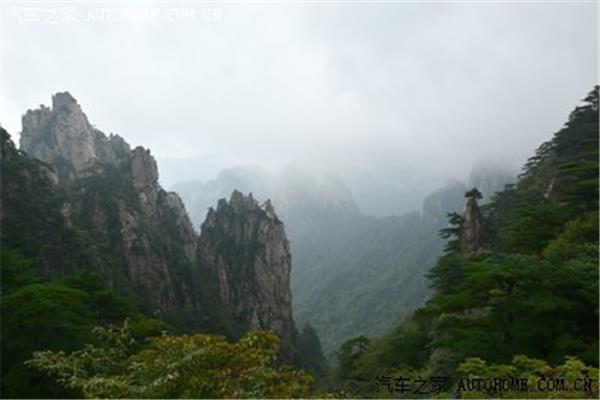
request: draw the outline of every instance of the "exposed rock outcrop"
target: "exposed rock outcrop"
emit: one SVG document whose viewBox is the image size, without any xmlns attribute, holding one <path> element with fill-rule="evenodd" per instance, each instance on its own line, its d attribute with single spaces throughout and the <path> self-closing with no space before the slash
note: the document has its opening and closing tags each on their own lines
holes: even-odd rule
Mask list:
<svg viewBox="0 0 600 400">
<path fill-rule="evenodd" d="M 92 126 L 73 97 L 67 93 L 59 93 L 52 97 L 52 106 L 28 111 L 23 118 L 21 149 L 31 156 L 42 160 L 58 172 L 57 181 L 68 194 L 69 203 L 64 216 L 74 228 L 85 232 L 98 248 L 100 262 L 92 267 L 97 270 L 111 288 L 135 295 L 145 309 L 184 329 L 207 329 L 235 336 L 240 330 L 261 329 L 271 330 L 281 336 L 284 347 L 292 350 L 295 334 L 291 304 L 290 279 L 291 255 L 283 225 L 269 200 L 261 207 L 251 195 L 245 196 L 236 190 L 228 201 L 221 199 L 216 208 L 210 210 L 203 225 L 200 238 L 195 232 L 181 200 L 177 194 L 163 190 L 159 184 L 157 164 L 149 150 L 137 146 L 132 150 L 124 140 L 117 136 L 108 137 Z"/>
<path fill-rule="evenodd" d="M 176 194 L 164 191 L 158 183 L 158 171 L 156 163 L 149 150 L 139 147 L 133 149 L 119 136 L 107 136 L 92 126 L 76 100 L 66 91 L 52 96 L 52 109 L 44 106 L 36 110 L 30 110 L 23 116 L 23 130 L 21 134 L 21 150 L 53 167 L 58 173 L 58 182 L 69 190 L 73 203 L 69 215 L 75 225 L 89 233 L 98 243 L 102 244 L 111 262 L 101 271 L 113 289 L 133 282 L 142 295 L 150 299 L 155 313 L 171 314 L 185 308 L 196 308 L 194 289 L 187 279 L 195 265 L 196 249 L 196 236 L 182 202 Z"/>
<path fill-rule="evenodd" d="M 21 133 L 20 148 L 32 156 L 51 165 L 56 169 L 60 182 L 64 184 L 70 183 L 82 176 L 83 171 L 97 161 L 116 165 L 128 159 L 130 148 L 121 137 L 113 135 L 108 137 L 91 125 L 76 100 L 67 92 L 52 95 L 52 109 L 42 105 L 39 109 L 27 111 L 22 120 L 23 129 Z"/>
<path fill-rule="evenodd" d="M 322 172 L 310 171 L 306 167 L 292 164 L 284 169 L 280 176 L 274 176 L 258 167 L 236 167 L 221 171 L 216 179 L 205 182 L 185 182 L 175 185 L 172 189 L 178 192 L 187 206 L 194 224 L 199 227 L 204 220 L 207 210 L 221 198 L 229 196 L 233 190 L 254 193 L 256 199 L 263 201 L 270 199 L 277 210 L 278 216 L 286 223 L 286 232 L 289 238 L 296 240 L 303 236 L 309 236 L 325 224 L 338 225 L 340 219 L 357 216 L 359 211 L 349 188 L 340 180 L 335 177 Z"/>
<path fill-rule="evenodd" d="M 473 189 L 467 193 L 466 196 L 468 198 L 465 209 L 461 237 L 461 250 L 465 253 L 476 253 L 481 248 L 482 238 L 482 217 L 477 200 L 482 198 L 481 194 L 477 189 Z"/>
<path fill-rule="evenodd" d="M 216 209 L 211 208 L 202 227 L 198 243 L 198 257 L 201 266 L 217 281 L 221 303 L 230 310 L 245 329 L 265 329 L 275 331 L 282 339 L 283 343 L 289 343 L 294 329 L 292 316 L 290 284 L 291 255 L 283 224 L 277 217 L 270 202 L 261 207 L 251 195 L 246 196 L 234 190 L 229 201 L 221 198 Z"/>
<path fill-rule="evenodd" d="M 150 151 L 139 146 L 131 152 L 131 173 L 134 186 L 139 189 L 150 188 L 156 188 L 158 184 L 158 168 L 155 159 L 151 156 Z"/>
</svg>

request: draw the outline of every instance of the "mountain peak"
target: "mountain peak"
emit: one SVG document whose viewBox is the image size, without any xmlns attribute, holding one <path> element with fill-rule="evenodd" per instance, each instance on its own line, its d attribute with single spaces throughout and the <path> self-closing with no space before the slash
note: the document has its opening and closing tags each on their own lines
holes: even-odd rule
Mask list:
<svg viewBox="0 0 600 400">
<path fill-rule="evenodd" d="M 60 183 L 66 184 L 70 183 L 81 177 L 84 170 L 95 163 L 117 165 L 129 158 L 130 149 L 128 144 L 118 136 L 113 136 L 109 138 L 103 133 L 92 126 L 74 97 L 68 92 L 59 92 L 52 96 L 52 108 L 41 105 L 37 110 L 28 110 L 22 118 L 22 129 L 20 143 L 20 148 L 32 156 L 56 168 Z"/>
<path fill-rule="evenodd" d="M 67 91 L 63 92 L 58 92 L 52 96 L 52 110 L 55 111 L 62 110 L 66 110 L 70 111 L 77 110 L 81 111 L 81 109 L 75 98 Z"/>
<path fill-rule="evenodd" d="M 201 265 L 216 281 L 221 303 L 226 307 L 230 308 L 237 320 L 247 329 L 265 329 L 272 330 L 282 337 L 283 343 L 289 343 L 292 337 L 293 325 L 291 303 L 290 281 L 291 258 L 288 241 L 282 223 L 276 218 L 272 206 L 268 203 L 261 207 L 251 194 L 246 195 L 234 189 L 229 200 L 220 199 L 216 210 L 211 208 L 202 227 L 198 243 L 198 255 Z"/>
<path fill-rule="evenodd" d="M 144 148 L 138 145 L 131 153 L 131 164 L 132 178 L 133 182 L 136 187 L 153 186 L 157 186 L 159 177 L 157 164 L 154 158 L 150 153 L 150 150 Z"/>
</svg>

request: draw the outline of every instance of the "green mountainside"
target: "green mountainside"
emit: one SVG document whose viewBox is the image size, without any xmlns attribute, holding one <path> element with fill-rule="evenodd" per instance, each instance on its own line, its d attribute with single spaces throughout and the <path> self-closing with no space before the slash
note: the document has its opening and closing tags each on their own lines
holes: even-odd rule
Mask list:
<svg viewBox="0 0 600 400">
<path fill-rule="evenodd" d="M 38 351 L 77 352 L 95 342 L 94 327 L 126 324 L 131 338 L 144 342 L 145 337 L 166 334 L 202 333 L 223 335 L 228 340 L 237 340 L 250 331 L 272 331 L 267 348 L 253 342 L 242 356 L 252 356 L 253 351 L 270 353 L 266 360 L 262 354 L 257 361 L 260 368 L 271 368 L 274 357 L 277 366 L 290 363 L 319 375 L 325 369 L 318 338 L 311 329 L 298 331 L 292 319 L 289 278 L 289 251 L 285 232 L 272 207 L 265 208 L 236 191 L 229 202 L 223 199 L 215 213 L 217 235 L 196 235 L 178 195 L 160 188 L 156 163 L 148 150 L 138 147 L 132 150 L 124 140 L 114 135 L 106 136 L 91 125 L 73 97 L 67 92 L 54 95 L 52 109 L 44 106 L 24 114 L 21 150 L 17 150 L 8 133 L 1 127 L 1 263 L 2 359 L 1 392 L 3 397 L 30 398 L 59 397 L 81 397 L 89 393 L 85 385 L 75 386 L 54 380 L 25 364 Z M 243 251 L 245 255 L 243 264 L 232 256 Z M 239 229 L 259 234 L 237 236 Z M 229 276 L 226 287 L 222 286 L 221 273 Z M 232 299 L 225 296 L 229 291 L 236 294 Z M 237 208 L 238 199 L 246 205 Z M 258 383 L 258 377 L 247 384 Z"/>
<path fill-rule="evenodd" d="M 443 391 L 454 396 L 497 397 L 506 396 L 521 397 L 524 393 L 483 390 L 461 394 L 457 378 L 467 376 L 553 376 L 572 377 L 576 374 L 592 379 L 594 383 L 589 391 L 569 393 L 574 397 L 598 397 L 598 89 L 597 85 L 549 142 L 543 143 L 525 166 L 518 182 L 497 194 L 489 204 L 479 207 L 477 203 L 482 196 L 476 188 L 467 192 L 466 214 L 449 213 L 450 226 L 440 233 L 448 239 L 445 253 L 429 273 L 434 294 L 430 300 L 392 333 L 376 339 L 356 338 L 341 347 L 337 371 L 332 378 L 333 386 L 359 396 L 429 397 L 415 396 L 414 391 L 391 392 L 380 377 L 416 379 L 444 378 Z M 544 397 L 558 394 L 538 393 Z"/>
<path fill-rule="evenodd" d="M 457 181 L 451 181 L 428 196 L 423 202 L 421 210 L 400 216 L 375 217 L 362 214 L 355 203 L 350 190 L 341 180 L 322 172 L 306 171 L 292 164 L 279 176 L 274 176 L 259 168 L 239 167 L 223 171 L 214 179 L 207 182 L 183 182 L 172 187 L 181 197 L 198 228 L 206 216 L 206 209 L 220 197 L 233 190 L 250 191 L 254 197 L 263 201 L 271 199 L 289 235 L 292 258 L 291 281 L 294 316 L 298 326 L 312 325 L 320 338 L 325 351 L 330 357 L 343 342 L 357 335 L 375 336 L 384 334 L 427 300 L 430 292 L 425 274 L 441 254 L 444 242 L 437 234 L 438 230 L 446 226 L 445 212 L 462 210 L 465 185 Z M 483 165 L 478 167 L 470 179 L 482 184 L 490 195 L 504 186 L 511 178 L 502 168 L 487 168 Z"/>
<path fill-rule="evenodd" d="M 549 142 L 543 143 L 524 167 L 517 181 L 491 196 L 501 179 L 472 175 L 483 189 L 452 182 L 425 199 L 421 212 L 386 218 L 369 217 L 359 213 L 347 188 L 338 180 L 322 180 L 316 186 L 299 171 L 294 171 L 282 197 L 262 203 L 237 191 L 210 208 L 198 234 L 194 229 L 180 197 L 159 187 L 157 163 L 146 148 L 131 149 L 122 138 L 95 130 L 70 93 L 55 94 L 52 106 L 25 113 L 19 151 L 6 131 L 0 127 L 0 153 L 1 394 L 3 398 L 244 397 L 459 397 L 598 397 L 599 330 L 598 137 L 599 90 L 597 85 Z M 536 387 L 527 393 L 490 387 L 464 389 L 463 378 L 489 379 L 507 376 L 536 380 L 542 377 L 567 380 L 565 391 L 549 392 Z M 435 385 L 428 393 L 415 392 L 414 384 L 424 380 Z M 591 385 L 575 390 L 574 378 L 589 381 Z M 225 189 L 212 182 L 211 194 Z M 328 370 L 323 351 L 334 361 Z"/>
<path fill-rule="evenodd" d="M 110 263 L 95 241 L 84 231 L 74 227 L 66 216 L 69 209 L 68 197 L 65 191 L 56 185 L 56 177 L 51 168 L 37 160 L 29 158 L 15 148 L 7 132 L 0 128 L 2 152 L 2 210 L 1 272 L 2 354 L 2 397 L 60 397 L 77 395 L 78 392 L 66 391 L 48 378 L 25 367 L 24 362 L 37 350 L 77 350 L 89 340 L 93 326 L 119 322 L 127 318 L 132 319 L 132 333 L 137 337 L 160 333 L 164 329 L 171 329 L 164 323 L 140 313 L 133 302 L 106 287 L 100 272 Z"/>
</svg>

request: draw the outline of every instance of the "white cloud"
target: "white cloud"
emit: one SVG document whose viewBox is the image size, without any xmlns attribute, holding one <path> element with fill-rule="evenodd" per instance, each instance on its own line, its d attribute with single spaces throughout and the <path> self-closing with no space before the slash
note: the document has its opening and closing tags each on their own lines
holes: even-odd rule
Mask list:
<svg viewBox="0 0 600 400">
<path fill-rule="evenodd" d="M 386 180 L 418 173 L 425 177 L 464 176 L 472 163 L 483 158 L 494 158 L 520 164 L 532 150 L 561 126 L 569 112 L 597 81 L 597 6 L 593 3 L 512 3 L 260 4 L 186 5 L 196 10 L 196 21 L 173 23 L 165 18 L 174 5 L 136 2 L 123 7 L 159 7 L 160 22 L 88 23 L 84 18 L 94 4 L 75 6 L 81 21 L 70 24 L 18 23 L 4 12 L 2 122 L 13 134 L 20 129 L 20 116 L 25 110 L 49 102 L 52 92 L 68 90 L 79 100 L 92 122 L 104 131 L 122 134 L 131 144 L 148 146 L 155 154 L 166 157 L 207 156 L 274 167 L 295 158 L 320 157 L 348 172 L 363 164 Z M 218 18 L 208 21 L 202 18 L 202 10 L 218 10 Z"/>
</svg>

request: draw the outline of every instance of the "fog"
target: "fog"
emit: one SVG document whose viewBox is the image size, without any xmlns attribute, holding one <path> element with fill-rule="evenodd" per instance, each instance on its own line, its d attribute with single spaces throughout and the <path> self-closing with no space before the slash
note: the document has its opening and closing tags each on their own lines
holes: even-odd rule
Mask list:
<svg viewBox="0 0 600 400">
<path fill-rule="evenodd" d="M 406 196 L 385 212 L 400 212 L 415 206 L 422 196 L 449 178 L 466 179 L 472 164 L 488 159 L 515 169 L 561 126 L 572 109 L 598 81 L 598 11 L 595 3 L 412 3 L 304 3 L 220 4 L 185 2 L 143 3 L 43 3 L 3 2 L 2 11 L 1 124 L 16 137 L 24 111 L 50 102 L 51 93 L 68 90 L 77 98 L 92 123 L 105 132 L 121 134 L 130 144 L 147 146 L 160 161 L 163 184 L 170 186 L 178 177 L 208 179 L 221 168 L 237 165 L 259 165 L 275 174 L 291 161 L 320 166 L 343 177 L 355 193 L 372 193 L 372 197 Z M 178 163 L 172 159 L 197 159 Z"/>
</svg>

